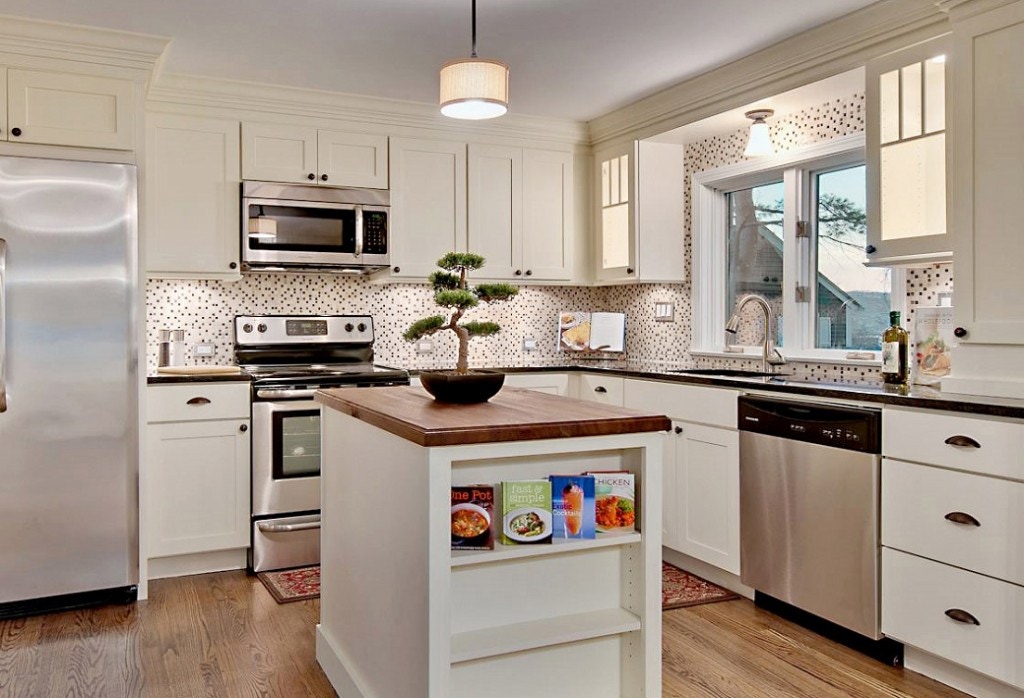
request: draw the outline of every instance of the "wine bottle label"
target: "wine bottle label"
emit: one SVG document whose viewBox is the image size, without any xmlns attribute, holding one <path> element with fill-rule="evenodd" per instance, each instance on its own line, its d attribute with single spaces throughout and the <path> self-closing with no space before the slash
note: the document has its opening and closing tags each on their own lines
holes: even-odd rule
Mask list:
<svg viewBox="0 0 1024 698">
<path fill-rule="evenodd" d="M 882 355 L 881 372 L 888 374 L 898 374 L 900 371 L 900 363 L 899 359 L 900 351 L 900 342 L 884 342 L 882 345 Z"/>
</svg>

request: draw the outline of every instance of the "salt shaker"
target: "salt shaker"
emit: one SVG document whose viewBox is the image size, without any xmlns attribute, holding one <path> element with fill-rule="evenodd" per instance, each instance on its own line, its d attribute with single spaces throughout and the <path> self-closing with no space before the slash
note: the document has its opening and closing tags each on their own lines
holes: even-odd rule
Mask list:
<svg viewBox="0 0 1024 698">
<path fill-rule="evenodd" d="M 184 330 L 174 329 L 176 330 L 161 329 L 159 332 L 158 359 L 158 367 L 167 367 L 184 366 L 186 357 L 184 337 Z"/>
</svg>

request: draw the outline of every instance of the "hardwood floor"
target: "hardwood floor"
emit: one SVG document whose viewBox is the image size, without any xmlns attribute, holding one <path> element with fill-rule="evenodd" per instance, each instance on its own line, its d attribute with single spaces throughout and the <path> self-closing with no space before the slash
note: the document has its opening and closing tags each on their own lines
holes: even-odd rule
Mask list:
<svg viewBox="0 0 1024 698">
<path fill-rule="evenodd" d="M 314 628 L 319 612 L 318 600 L 277 605 L 258 580 L 240 571 L 154 581 L 150 585 L 151 600 L 126 607 L 110 607 L 0 622 L 0 695 L 4 698 L 46 698 L 50 697 L 113 698 L 121 696 L 164 698 L 279 696 L 326 697 L 335 695 L 314 657 Z M 923 677 L 884 666 L 739 600 L 674 610 L 664 613 L 664 697 L 759 698 L 767 697 L 950 698 L 965 695 Z"/>
</svg>

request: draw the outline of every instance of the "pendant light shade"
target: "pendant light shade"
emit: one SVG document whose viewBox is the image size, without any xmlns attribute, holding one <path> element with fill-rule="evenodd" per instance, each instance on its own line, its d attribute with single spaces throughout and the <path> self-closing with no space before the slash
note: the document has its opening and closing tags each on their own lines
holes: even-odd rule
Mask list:
<svg viewBox="0 0 1024 698">
<path fill-rule="evenodd" d="M 509 93 L 509 67 L 500 61 L 478 58 L 476 52 L 476 0 L 472 0 L 472 52 L 470 57 L 451 61 L 445 64 L 440 70 L 440 105 L 442 114 L 452 118 L 476 120 L 497 117 L 507 113 Z"/>
<path fill-rule="evenodd" d="M 769 131 L 765 119 L 773 115 L 774 111 L 770 109 L 763 109 L 745 112 L 745 116 L 753 121 L 750 127 L 749 139 L 744 154 L 747 158 L 774 154 L 774 148 L 770 138 Z"/>
</svg>

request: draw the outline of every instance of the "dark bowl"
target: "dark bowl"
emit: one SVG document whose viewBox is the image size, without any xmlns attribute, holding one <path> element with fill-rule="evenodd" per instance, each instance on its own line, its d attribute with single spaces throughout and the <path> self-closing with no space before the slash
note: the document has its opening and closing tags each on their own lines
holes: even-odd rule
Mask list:
<svg viewBox="0 0 1024 698">
<path fill-rule="evenodd" d="M 485 402 L 501 390 L 505 377 L 503 373 L 495 371 L 474 370 L 467 374 L 459 374 L 454 371 L 422 371 L 419 376 L 423 388 L 439 402 L 458 404 L 472 404 Z"/>
</svg>

